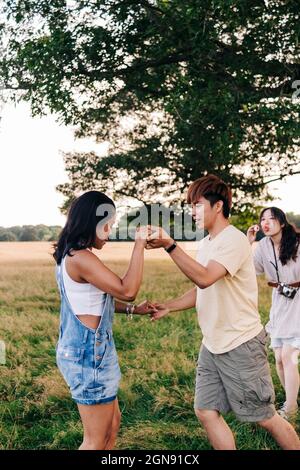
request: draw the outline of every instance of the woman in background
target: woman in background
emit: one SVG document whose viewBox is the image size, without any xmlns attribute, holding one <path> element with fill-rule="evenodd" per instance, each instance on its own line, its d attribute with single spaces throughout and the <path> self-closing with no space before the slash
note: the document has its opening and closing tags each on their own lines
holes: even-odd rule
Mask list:
<svg viewBox="0 0 300 470">
<path fill-rule="evenodd" d="M 257 274 L 265 274 L 269 285 L 273 288 L 270 318 L 266 328 L 271 338 L 271 346 L 274 350 L 277 372 L 282 385 L 285 390 L 286 399 L 279 413 L 287 419 L 294 419 L 298 409 L 297 399 L 299 390 L 299 378 L 298 361 L 300 346 L 300 235 L 295 228 L 287 220 L 285 213 L 278 208 L 272 207 L 263 210 L 260 216 L 260 226 L 254 225 L 248 229 L 247 235 L 251 244 L 255 241 L 257 232 L 260 227 L 265 237 L 259 241 L 254 252 L 254 260 Z"/>
<path fill-rule="evenodd" d="M 55 246 L 54 257 L 57 265 L 56 273 L 61 299 L 60 331 L 56 351 L 57 364 L 70 389 L 72 397 L 77 404 L 83 425 L 84 437 L 80 449 L 89 449 L 108 450 L 113 449 L 120 424 L 120 413 L 117 396 L 118 388 L 121 375 L 112 332 L 112 327 L 114 312 L 143 315 L 152 313 L 156 310 L 146 301 L 137 306 L 119 301 L 132 302 L 138 293 L 142 281 L 147 229 L 137 230 L 135 242 L 129 266 L 125 275 L 120 277 L 112 271 L 94 254 L 93 249 L 101 250 L 108 239 L 112 226 L 115 221 L 115 206 L 112 200 L 103 193 L 96 191 L 89 191 L 74 200 L 69 210 L 66 223 Z"/>
</svg>

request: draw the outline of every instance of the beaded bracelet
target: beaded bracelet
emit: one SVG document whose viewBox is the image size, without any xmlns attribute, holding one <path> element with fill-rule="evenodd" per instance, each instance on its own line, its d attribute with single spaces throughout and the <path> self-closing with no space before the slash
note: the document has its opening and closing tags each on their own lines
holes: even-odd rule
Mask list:
<svg viewBox="0 0 300 470">
<path fill-rule="evenodd" d="M 133 318 L 133 313 L 135 309 L 136 305 L 134 304 L 127 304 L 126 307 L 126 316 L 128 320 L 132 320 Z"/>
</svg>

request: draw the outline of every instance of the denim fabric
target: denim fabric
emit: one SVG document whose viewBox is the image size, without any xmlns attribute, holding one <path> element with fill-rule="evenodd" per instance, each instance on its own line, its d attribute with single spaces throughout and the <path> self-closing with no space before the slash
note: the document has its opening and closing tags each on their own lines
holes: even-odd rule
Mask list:
<svg viewBox="0 0 300 470">
<path fill-rule="evenodd" d="M 61 299 L 60 322 L 59 339 L 56 348 L 56 359 L 58 367 L 70 389 L 72 397 L 77 403 L 89 405 L 111 402 L 116 398 L 121 375 L 112 330 L 114 311 L 114 300 L 111 295 L 106 294 L 105 304 L 101 312 L 101 321 L 96 329 L 89 328 L 82 323 L 74 313 L 67 297 L 63 280 L 61 267 L 59 264 L 56 268 L 56 277 L 60 292 Z"/>
</svg>

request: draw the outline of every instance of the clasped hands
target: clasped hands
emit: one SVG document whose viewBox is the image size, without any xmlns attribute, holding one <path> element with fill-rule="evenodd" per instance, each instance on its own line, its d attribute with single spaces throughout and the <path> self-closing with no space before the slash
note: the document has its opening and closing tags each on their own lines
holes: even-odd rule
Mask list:
<svg viewBox="0 0 300 470">
<path fill-rule="evenodd" d="M 147 250 L 159 248 L 168 248 L 175 242 L 170 236 L 164 229 L 160 227 L 153 226 L 147 225 L 149 226 L 138 228 L 136 232 L 136 240 L 144 240 L 145 246 Z M 169 313 L 170 311 L 164 303 L 153 303 L 147 300 L 138 305 L 135 310 L 136 314 L 144 315 L 149 314 L 152 321 L 158 320 Z"/>
<path fill-rule="evenodd" d="M 168 314 L 170 311 L 164 303 L 151 302 L 147 300 L 143 301 L 143 302 L 136 306 L 134 313 L 140 315 L 150 315 L 151 321 L 154 321 L 159 319 Z"/>
<path fill-rule="evenodd" d="M 143 240 L 145 245 L 145 249 L 167 248 L 171 246 L 174 242 L 174 241 L 170 236 L 163 228 L 149 225 L 147 226 L 142 226 L 136 229 L 136 233 L 135 240 Z"/>
</svg>

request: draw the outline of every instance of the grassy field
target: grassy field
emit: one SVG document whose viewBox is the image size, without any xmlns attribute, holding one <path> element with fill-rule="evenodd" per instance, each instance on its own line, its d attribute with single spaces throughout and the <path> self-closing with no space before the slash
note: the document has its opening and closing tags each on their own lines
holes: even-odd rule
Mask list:
<svg viewBox="0 0 300 470">
<path fill-rule="evenodd" d="M 53 263 L 49 255 L 50 245 L 41 243 L 16 244 L 2 243 L 0 247 L 0 339 L 5 341 L 7 349 L 7 364 L 0 366 L 0 449 L 75 449 L 81 444 L 82 430 L 76 406 L 71 399 L 67 388 L 55 364 L 55 346 L 57 339 L 59 316 L 59 299 L 54 276 Z M 191 450 L 210 449 L 209 443 L 193 412 L 193 400 L 195 368 L 201 337 L 195 313 L 192 309 L 151 324 L 148 318 L 134 318 L 131 323 L 122 315 L 116 315 L 114 331 L 123 376 L 119 396 L 122 413 L 122 425 L 117 445 L 119 449 L 152 449 Z M 162 300 L 176 296 L 190 288 L 191 284 L 165 255 L 157 252 L 147 253 L 144 280 L 138 299 Z M 235 434 L 239 449 L 276 449 L 274 442 L 266 433 L 254 425 L 239 423 L 232 414 L 225 417 Z M 110 244 L 101 255 L 112 269 L 121 274 L 126 269 L 129 246 Z M 270 289 L 260 280 L 260 313 L 265 324 L 270 306 Z M 276 375 L 273 356 L 270 351 L 270 360 L 278 404 L 283 402 L 283 393 Z"/>
</svg>

